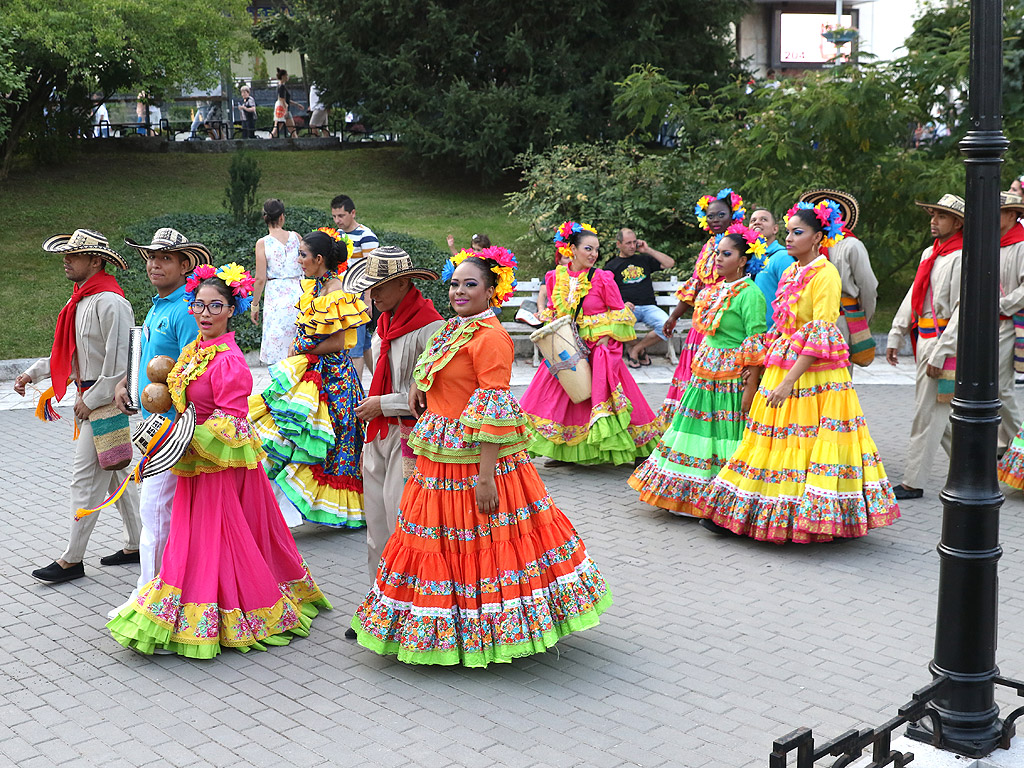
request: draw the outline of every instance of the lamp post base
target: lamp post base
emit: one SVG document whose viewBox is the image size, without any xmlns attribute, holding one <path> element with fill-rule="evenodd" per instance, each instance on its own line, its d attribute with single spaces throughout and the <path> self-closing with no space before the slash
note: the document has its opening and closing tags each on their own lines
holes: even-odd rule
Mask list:
<svg viewBox="0 0 1024 768">
<path fill-rule="evenodd" d="M 905 753 L 910 752 L 914 754 L 913 768 L 1024 768 L 1024 741 L 1014 741 L 1008 750 L 996 749 L 985 756 L 967 757 L 914 740 L 906 736 L 902 736 L 893 740 L 892 749 Z M 850 768 L 860 768 L 871 764 L 871 756 L 865 756 L 850 764 Z"/>
<path fill-rule="evenodd" d="M 943 723 L 941 737 L 941 749 L 932 746 L 935 742 L 932 724 L 929 720 L 922 720 L 916 723 L 908 724 L 904 738 L 916 745 L 913 751 L 916 757 L 919 750 L 932 750 L 952 755 L 961 761 L 955 765 L 964 768 L 963 756 L 971 758 L 982 758 L 993 753 L 999 745 L 1002 739 L 1003 725 L 1001 720 L 985 718 L 985 725 L 981 728 L 959 728 Z M 1022 758 L 1020 763 L 1015 764 L 1024 768 L 1024 747 L 1019 747 Z M 932 707 L 941 712 L 940 708 L 933 703 Z"/>
</svg>

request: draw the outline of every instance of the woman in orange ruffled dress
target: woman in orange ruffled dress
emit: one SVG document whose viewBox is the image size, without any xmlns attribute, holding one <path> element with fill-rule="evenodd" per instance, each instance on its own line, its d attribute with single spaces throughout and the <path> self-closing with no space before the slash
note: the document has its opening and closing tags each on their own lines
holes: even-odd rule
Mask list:
<svg viewBox="0 0 1024 768">
<path fill-rule="evenodd" d="M 395 655 L 402 662 L 477 667 L 543 652 L 565 635 L 596 625 L 600 614 L 612 603 L 611 593 L 572 525 L 551 499 L 525 451 L 530 439 L 526 419 L 509 388 L 514 343 L 490 310 L 512 295 L 514 259 L 506 249 L 493 247 L 475 256 L 462 252 L 452 260 L 459 262 L 450 276 L 449 296 L 457 314 L 436 332 L 418 361 L 410 403 L 414 412 L 422 414 L 408 442 L 418 455 L 415 472 L 405 485 L 395 532 L 385 547 L 374 584 L 350 623 L 360 644 L 380 654 Z"/>
<path fill-rule="evenodd" d="M 711 235 L 701 248 L 692 275 L 674 294 L 679 302 L 666 322 L 663 331 L 669 336 L 674 330 L 677 322 L 688 308 L 693 306 L 702 290 L 721 281 L 715 266 L 717 247 L 729 227 L 738 224 L 743 225 L 746 212 L 742 198 L 729 187 L 719 191 L 715 196 L 705 195 L 698 200 L 694 209 L 699 227 Z M 692 375 L 692 362 L 697 353 L 704 335 L 692 325 L 681 348 L 677 366 L 659 415 L 664 424 L 670 425 Z"/>
<path fill-rule="evenodd" d="M 841 284 L 839 272 L 818 250 L 842 239 L 842 217 L 837 203 L 826 199 L 815 205 L 801 202 L 787 213 L 787 250 L 797 260 L 784 271 L 774 303 L 775 330 L 765 358 L 765 371 L 751 407 L 742 442 L 701 496 L 697 514 L 705 518 L 700 524 L 717 532 L 727 531 L 777 543 L 830 541 L 833 537 L 860 537 L 873 528 L 891 525 L 899 516 L 899 509 L 851 381 L 848 348 L 835 323 L 839 316 Z"/>
<path fill-rule="evenodd" d="M 363 527 L 364 514 L 360 460 L 362 449 L 362 427 L 354 411 L 364 394 L 348 349 L 356 345 L 356 327 L 370 321 L 366 306 L 360 298 L 342 291 L 339 270 L 344 270 L 354 247 L 346 235 L 328 227 L 302 237 L 299 249 L 299 262 L 307 279 L 303 280 L 293 355 L 270 367 L 271 383 L 262 394 L 250 398 L 250 414 L 268 456 L 265 469 L 276 486 L 307 521 L 333 527 Z M 289 524 L 301 522 L 290 517 Z"/>
</svg>

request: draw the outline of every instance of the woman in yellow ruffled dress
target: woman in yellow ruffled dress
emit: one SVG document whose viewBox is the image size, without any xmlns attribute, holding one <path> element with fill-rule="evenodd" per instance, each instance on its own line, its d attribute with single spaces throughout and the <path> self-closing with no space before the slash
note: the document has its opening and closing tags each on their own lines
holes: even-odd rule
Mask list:
<svg viewBox="0 0 1024 768">
<path fill-rule="evenodd" d="M 627 369 L 622 357 L 622 342 L 635 338 L 633 314 L 625 306 L 611 272 L 594 268 L 598 255 L 599 241 L 592 227 L 567 221 L 559 229 L 555 239 L 557 249 L 571 257 L 570 265 L 558 267 L 547 275 L 548 305 L 544 318 L 550 320 L 565 316 L 576 316 L 581 338 L 588 348 L 592 377 L 592 397 L 580 403 L 572 402 L 559 382 L 546 366 L 539 368 L 521 401 L 533 433 L 530 452 L 557 461 L 581 464 L 632 463 L 649 455 L 657 443 L 662 426 Z"/>
<path fill-rule="evenodd" d="M 816 205 L 801 202 L 787 213 L 787 250 L 797 261 L 784 271 L 774 304 L 775 331 L 765 359 L 766 368 L 752 406 L 742 442 L 699 500 L 701 524 L 718 532 L 727 531 L 777 543 L 829 541 L 834 537 L 859 537 L 873 528 L 891 525 L 899 516 L 899 509 L 849 375 L 849 350 L 835 323 L 839 315 L 841 280 L 837 269 L 818 250 L 842 239 L 842 218 L 837 203 L 825 199 Z"/>
<path fill-rule="evenodd" d="M 230 316 L 246 312 L 251 295 L 252 277 L 235 263 L 217 269 L 202 264 L 189 278 L 186 295 L 200 330 L 199 338 L 184 348 L 167 381 L 175 408 L 181 413 L 192 403 L 198 424 L 186 454 L 171 470 L 178 478 L 173 502 L 170 529 L 159 573 L 128 601 L 107 625 L 117 642 L 142 653 L 173 653 L 192 658 L 213 658 L 226 646 L 244 651 L 288 644 L 292 635 L 306 636 L 318 609 L 331 607 L 311 577 L 284 522 L 269 481 L 259 465 L 264 455 L 245 413 L 252 386 L 251 371 L 227 327 Z"/>
<path fill-rule="evenodd" d="M 342 233 L 327 227 L 302 237 L 299 260 L 307 280 L 303 280 L 293 355 L 270 368 L 272 382 L 261 395 L 250 398 L 250 415 L 268 455 L 265 465 L 268 476 L 299 512 L 304 520 L 332 527 L 360 527 L 365 524 L 360 463 L 363 441 L 361 425 L 354 412 L 364 393 L 348 351 L 356 344 L 356 328 L 370 321 L 366 306 L 358 297 L 341 291 L 339 269 L 344 270 L 353 249 L 352 241 Z"/>
</svg>

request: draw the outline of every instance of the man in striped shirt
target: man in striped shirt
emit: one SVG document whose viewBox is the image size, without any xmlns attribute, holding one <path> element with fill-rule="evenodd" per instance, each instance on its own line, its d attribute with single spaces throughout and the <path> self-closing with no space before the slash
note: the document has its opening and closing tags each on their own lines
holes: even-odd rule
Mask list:
<svg viewBox="0 0 1024 768">
<path fill-rule="evenodd" d="M 331 202 L 331 211 L 333 220 L 336 227 L 347 234 L 353 243 L 353 253 L 351 259 L 353 263 L 369 255 L 379 244 L 377 237 L 369 228 L 357 222 L 354 202 L 349 196 L 341 194 L 335 197 Z M 374 322 L 357 327 L 357 342 L 355 347 L 349 351 L 358 374 L 362 376 L 364 364 L 364 357 L 371 357 L 371 339 Z M 369 363 L 372 367 L 372 358 Z"/>
</svg>

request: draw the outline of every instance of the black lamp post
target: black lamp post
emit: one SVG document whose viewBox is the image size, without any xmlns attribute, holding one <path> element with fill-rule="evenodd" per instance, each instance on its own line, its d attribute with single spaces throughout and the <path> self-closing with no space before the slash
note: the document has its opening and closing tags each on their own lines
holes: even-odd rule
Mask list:
<svg viewBox="0 0 1024 768">
<path fill-rule="evenodd" d="M 966 163 L 966 203 L 956 385 L 952 408 L 952 452 L 947 483 L 940 495 L 943 507 L 935 649 L 929 668 L 936 677 L 945 676 L 949 681 L 932 703 L 942 724 L 937 735 L 925 720 L 907 729 L 907 735 L 976 758 L 991 753 L 999 743 L 1002 725 L 995 699 L 997 616 L 997 564 L 1002 552 L 999 542 L 999 511 L 1003 501 L 996 477 L 996 450 L 998 425 L 998 340 L 999 199 L 1001 158 L 1009 144 L 1001 130 L 1002 0 L 971 0 L 970 130 L 960 144 Z"/>
</svg>

